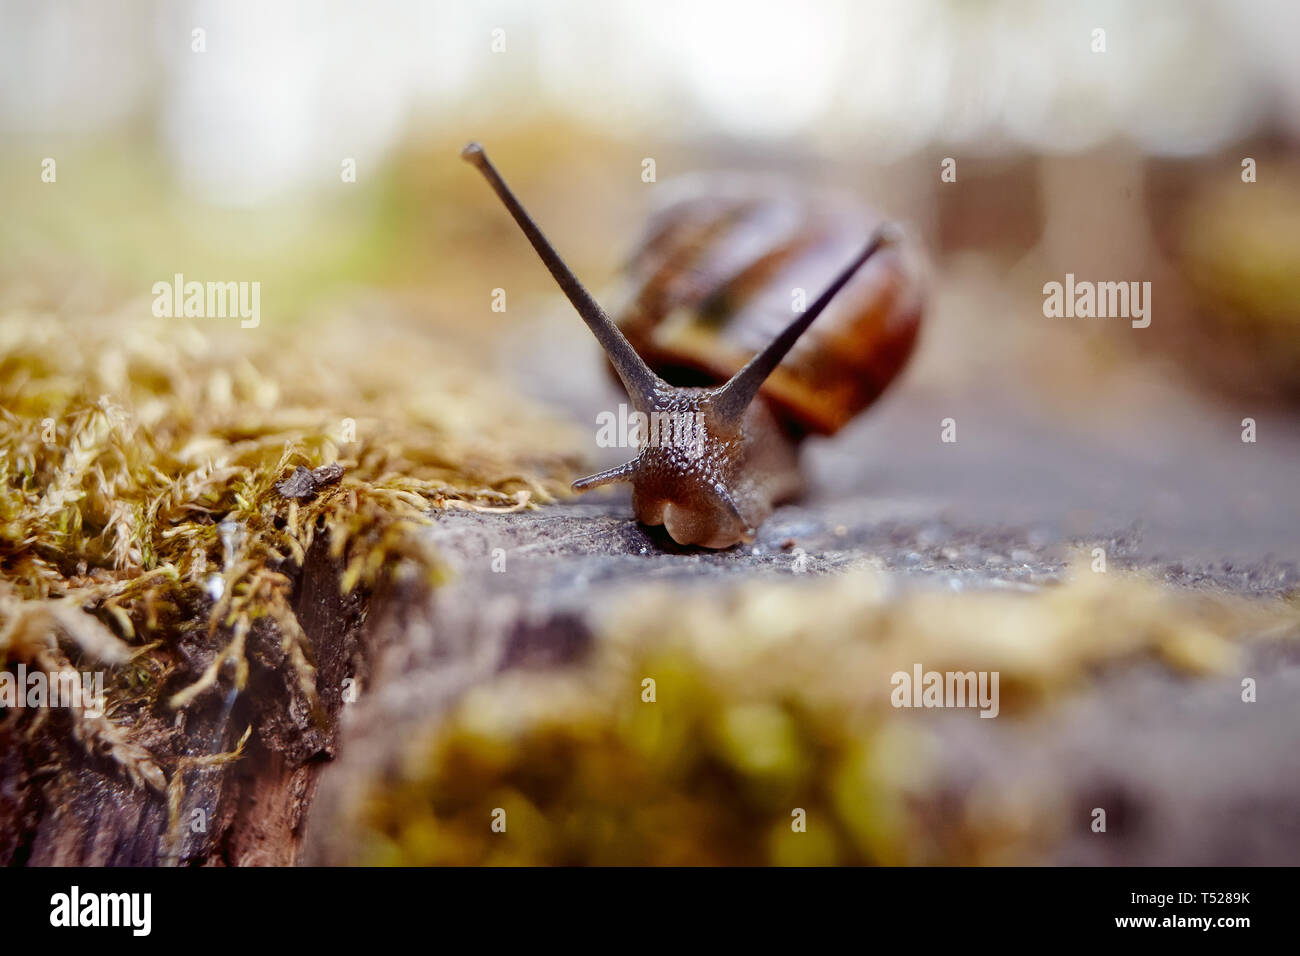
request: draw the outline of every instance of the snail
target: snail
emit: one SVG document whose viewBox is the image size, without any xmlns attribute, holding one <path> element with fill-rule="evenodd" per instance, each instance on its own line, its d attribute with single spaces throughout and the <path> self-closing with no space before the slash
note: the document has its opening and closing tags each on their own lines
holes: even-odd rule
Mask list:
<svg viewBox="0 0 1300 956">
<path fill-rule="evenodd" d="M 577 492 L 615 482 L 631 483 L 635 516 L 643 525 L 662 525 L 676 543 L 719 549 L 750 541 L 777 504 L 797 496 L 803 486 L 798 460 L 799 443 L 809 434 L 833 434 L 874 401 L 905 364 L 915 342 L 920 319 L 919 294 L 897 251 L 899 232 L 888 224 L 877 225 L 863 244 L 864 219 L 837 203 L 778 199 L 747 188 L 716 188 L 674 203 L 653 219 L 630 268 L 634 295 L 616 324 L 564 263 L 477 143 L 470 143 L 461 155 L 483 174 L 605 352 L 635 411 L 665 427 L 641 430 L 636 459 L 572 483 Z M 774 335 L 763 326 L 790 307 L 772 309 L 772 295 L 797 299 L 802 285 L 828 268 L 833 268 L 821 294 Z M 802 338 L 823 312 L 831 312 L 813 335 Z"/>
</svg>

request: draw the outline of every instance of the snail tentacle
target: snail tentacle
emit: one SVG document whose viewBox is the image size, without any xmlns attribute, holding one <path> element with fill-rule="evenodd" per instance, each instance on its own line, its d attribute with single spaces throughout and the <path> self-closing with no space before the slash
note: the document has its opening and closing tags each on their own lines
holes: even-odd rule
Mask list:
<svg viewBox="0 0 1300 956">
<path fill-rule="evenodd" d="M 713 491 L 717 499 L 730 514 L 735 523 L 741 541 L 750 541 L 756 536 L 756 530 L 752 523 L 745 517 L 736 501 L 726 487 L 720 483 L 714 486 Z"/>
<path fill-rule="evenodd" d="M 616 467 L 575 480 L 571 486 L 574 491 L 583 491 L 607 484 L 630 479 L 636 473 L 638 461 L 634 459 Z"/>
<path fill-rule="evenodd" d="M 469 143 L 461 152 L 461 157 L 479 169 L 517 223 L 564 293 L 593 333 L 607 355 L 637 410 L 646 411 L 652 407 L 657 393 L 665 384 L 646 364 L 633 348 L 624 335 L 572 272 L 502 178 L 478 143 Z"/>
<path fill-rule="evenodd" d="M 896 228 L 885 225 L 876 231 L 863 249 L 806 311 L 793 321 L 762 351 L 757 354 L 728 381 L 714 391 L 711 402 L 712 410 L 724 420 L 735 422 L 739 421 L 769 375 L 774 371 L 797 341 L 864 264 L 882 248 L 896 242 L 898 238 Z"/>
</svg>

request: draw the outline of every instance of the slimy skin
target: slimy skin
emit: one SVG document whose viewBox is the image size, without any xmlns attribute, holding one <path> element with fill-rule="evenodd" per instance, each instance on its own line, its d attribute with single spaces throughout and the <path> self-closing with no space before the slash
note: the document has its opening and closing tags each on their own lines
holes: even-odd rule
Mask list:
<svg viewBox="0 0 1300 956">
<path fill-rule="evenodd" d="M 663 397 L 663 409 L 680 421 L 702 422 L 701 434 L 693 441 L 644 442 L 639 455 L 616 479 L 631 482 L 636 518 L 645 525 L 663 525 L 676 543 L 718 549 L 752 541 L 759 526 L 769 516 L 775 504 L 795 496 L 802 487 L 795 443 L 785 434 L 764 401 L 752 402 L 738 425 L 719 417 L 710 410 L 711 389 L 673 389 Z M 583 489 L 592 485 L 589 480 L 574 485 Z"/>
</svg>

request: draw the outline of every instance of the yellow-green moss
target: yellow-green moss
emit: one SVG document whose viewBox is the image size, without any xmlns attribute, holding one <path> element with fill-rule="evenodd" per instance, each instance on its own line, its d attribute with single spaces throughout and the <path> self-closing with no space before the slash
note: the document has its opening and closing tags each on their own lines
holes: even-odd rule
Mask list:
<svg viewBox="0 0 1300 956">
<path fill-rule="evenodd" d="M 317 535 L 325 534 L 342 567 L 341 589 L 369 584 L 396 559 L 412 561 L 436 579 L 438 564 L 411 531 L 441 507 L 514 508 L 552 499 L 571 475 L 570 436 L 506 394 L 479 370 L 463 367 L 434 331 L 376 304 L 288 329 L 240 329 L 238 322 L 154 318 L 147 299 L 123 303 L 112 311 L 90 310 L 77 295 L 52 296 L 10 285 L 0 297 L 0 665 L 37 660 L 60 668 L 80 653 L 114 666 L 109 688 L 111 720 L 97 726 L 104 735 L 129 737 L 129 714 L 150 705 L 176 661 L 170 651 L 184 628 L 204 627 L 220 650 L 206 671 L 164 703 L 185 708 L 230 666 L 238 685 L 247 678 L 244 639 L 256 618 L 273 618 L 304 694 L 316 699 L 310 648 L 290 604 L 293 573 Z M 311 499 L 287 500 L 274 486 L 295 466 L 334 463 L 344 466 L 343 478 Z M 161 777 L 154 767 L 143 776 L 156 785 Z"/>
<path fill-rule="evenodd" d="M 920 661 L 928 671 L 999 671 L 1002 719 L 1031 713 L 1086 682 L 1099 668 L 1149 658 L 1181 673 L 1222 673 L 1239 660 L 1238 637 L 1300 633 L 1300 609 L 1285 601 L 1261 601 L 1168 588 L 1142 576 L 1084 571 L 1059 587 L 1022 592 L 892 594 L 883 578 L 863 571 L 814 582 L 750 584 L 724 593 L 685 595 L 652 588 L 628 596 L 606 614 L 593 658 L 579 667 L 550 673 L 509 673 L 469 693 L 442 724 L 414 746 L 397 778 L 373 780 L 355 826 L 356 860 L 382 864 L 883 864 L 1024 862 L 1028 847 L 1045 845 L 1065 814 L 1011 792 L 967 794 L 963 809 L 937 825 L 934 816 L 934 715 L 891 707 L 891 675 Z M 497 810 L 505 811 L 505 832 L 491 829 Z M 654 679 L 654 702 L 647 702 L 646 679 Z M 800 810 L 807 828 L 794 828 Z"/>
</svg>

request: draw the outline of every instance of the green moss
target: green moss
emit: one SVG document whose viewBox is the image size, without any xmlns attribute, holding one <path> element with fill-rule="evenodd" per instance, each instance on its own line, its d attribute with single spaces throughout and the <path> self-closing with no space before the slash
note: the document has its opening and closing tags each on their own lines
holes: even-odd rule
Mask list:
<svg viewBox="0 0 1300 956">
<path fill-rule="evenodd" d="M 230 672 L 239 687 L 249 678 L 246 637 L 261 618 L 273 621 L 304 696 L 317 699 L 310 641 L 297 622 L 291 602 L 295 573 L 317 536 L 325 535 L 341 566 L 340 589 L 368 587 L 398 560 L 413 564 L 433 583 L 442 571 L 415 531 L 442 507 L 524 507 L 562 493 L 576 463 L 565 455 L 570 436 L 472 373 L 449 364 L 450 350 L 428 328 L 391 318 L 381 326 L 361 315 L 314 326 L 309 333 L 151 317 L 147 300 L 96 313 L 12 292 L 0 305 L 0 622 L 0 659 L 62 662 L 79 652 L 117 664 L 109 684 L 110 707 L 128 736 L 132 720 L 152 710 L 187 707 Z M 341 463 L 343 476 L 308 499 L 286 499 L 275 486 L 298 464 L 310 467 Z M 212 662 L 165 701 L 155 699 L 181 665 L 177 642 L 192 631 L 212 648 Z"/>
</svg>

